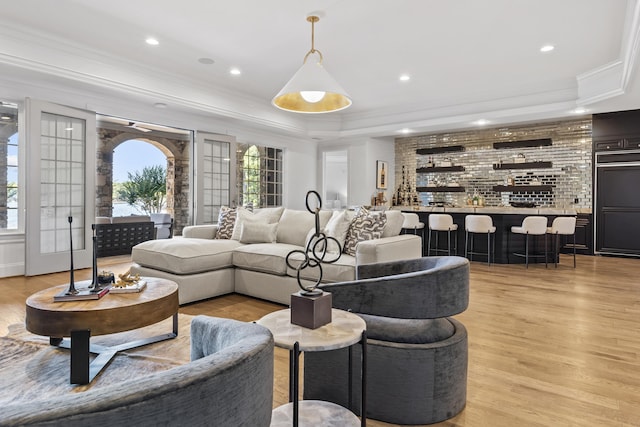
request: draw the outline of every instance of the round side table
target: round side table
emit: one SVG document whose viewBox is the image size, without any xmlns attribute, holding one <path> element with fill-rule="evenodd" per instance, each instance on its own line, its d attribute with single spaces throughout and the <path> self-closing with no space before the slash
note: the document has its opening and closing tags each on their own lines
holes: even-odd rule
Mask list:
<svg viewBox="0 0 640 427">
<path fill-rule="evenodd" d="M 273 409 L 271 427 L 292 426 L 297 427 L 300 423 L 304 425 L 318 425 L 319 420 L 331 421 L 330 425 L 343 426 L 366 426 L 366 325 L 363 319 L 356 315 L 342 310 L 332 309 L 332 322 L 316 329 L 309 329 L 291 323 L 291 312 L 289 308 L 271 313 L 261 318 L 257 323 L 269 329 L 274 337 L 275 345 L 290 350 L 289 383 L 289 403 Z M 349 410 L 333 403 L 315 400 L 299 401 L 299 356 L 302 351 L 311 352 L 326 351 L 349 347 L 349 360 L 352 356 L 351 346 L 362 343 L 362 381 L 361 412 L 362 416 L 360 420 Z M 349 362 L 349 396 L 351 396 L 352 385 L 351 364 Z M 352 408 L 352 402 L 349 400 L 349 407 Z"/>
</svg>

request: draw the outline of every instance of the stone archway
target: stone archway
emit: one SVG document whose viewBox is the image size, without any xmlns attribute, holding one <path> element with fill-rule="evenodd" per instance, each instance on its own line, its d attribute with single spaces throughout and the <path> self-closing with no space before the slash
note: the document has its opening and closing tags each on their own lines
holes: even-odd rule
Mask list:
<svg viewBox="0 0 640 427">
<path fill-rule="evenodd" d="M 183 139 L 163 137 L 150 135 L 142 135 L 138 132 L 133 132 L 109 129 L 100 127 L 98 131 L 96 194 L 96 216 L 112 216 L 113 168 L 113 152 L 116 147 L 126 141 L 133 140 L 143 141 L 151 144 L 162 151 L 167 158 L 166 170 L 167 174 L 167 212 L 171 214 L 174 219 L 174 235 L 181 235 L 182 229 L 189 224 L 190 213 L 189 208 L 189 161 L 190 141 L 187 136 Z"/>
</svg>

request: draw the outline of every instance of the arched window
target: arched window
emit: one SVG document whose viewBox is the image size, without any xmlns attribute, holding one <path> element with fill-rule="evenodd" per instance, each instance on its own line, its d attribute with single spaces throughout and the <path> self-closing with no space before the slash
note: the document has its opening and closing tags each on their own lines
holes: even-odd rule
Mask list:
<svg viewBox="0 0 640 427">
<path fill-rule="evenodd" d="M 260 187 L 261 178 L 260 155 L 258 148 L 253 144 L 244 154 L 243 159 L 243 171 L 242 194 L 242 200 L 244 205 L 250 205 L 256 207 L 260 207 L 261 194 Z"/>
<path fill-rule="evenodd" d="M 282 206 L 282 150 L 268 147 L 261 147 L 253 145 L 238 144 L 238 152 L 245 153 L 238 157 L 238 187 L 239 204 L 245 206 L 250 205 L 254 207 Z"/>
</svg>

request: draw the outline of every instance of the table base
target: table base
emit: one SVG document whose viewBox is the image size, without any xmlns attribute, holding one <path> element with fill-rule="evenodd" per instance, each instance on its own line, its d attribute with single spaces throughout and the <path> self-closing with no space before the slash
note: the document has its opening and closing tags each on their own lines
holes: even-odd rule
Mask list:
<svg viewBox="0 0 640 427">
<path fill-rule="evenodd" d="M 166 340 L 178 337 L 178 314 L 173 314 L 173 329 L 172 333 L 168 333 L 121 344 L 114 346 L 90 345 L 90 330 L 73 330 L 69 340 L 55 337 L 50 337 L 50 344 L 61 348 L 70 349 L 71 355 L 71 361 L 70 384 L 89 384 L 104 369 L 118 352 L 124 351 Z M 96 358 L 90 363 L 90 353 L 97 354 Z"/>
<path fill-rule="evenodd" d="M 298 414 L 300 426 L 318 426 L 320 425 L 328 427 L 357 427 L 361 425 L 361 420 L 349 410 L 339 405 L 330 402 L 314 400 L 304 400 L 299 402 L 299 412 Z M 288 403 L 275 408 L 272 412 L 272 418 L 270 427 L 289 427 L 294 423 L 293 410 L 293 403 Z"/>
</svg>

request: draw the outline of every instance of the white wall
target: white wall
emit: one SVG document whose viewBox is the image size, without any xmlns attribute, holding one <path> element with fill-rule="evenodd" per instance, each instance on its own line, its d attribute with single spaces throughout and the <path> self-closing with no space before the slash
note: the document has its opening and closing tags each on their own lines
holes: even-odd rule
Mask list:
<svg viewBox="0 0 640 427">
<path fill-rule="evenodd" d="M 389 179 L 388 190 L 386 191 L 387 201 L 391 199 L 395 185 L 394 171 L 395 155 L 393 138 L 382 139 L 374 138 L 356 138 L 345 140 L 337 140 L 319 143 L 319 163 L 324 154 L 339 150 L 346 150 L 348 154 L 348 206 L 371 205 L 371 198 L 376 191 L 376 160 L 387 161 L 389 168 L 387 175 Z"/>
</svg>

